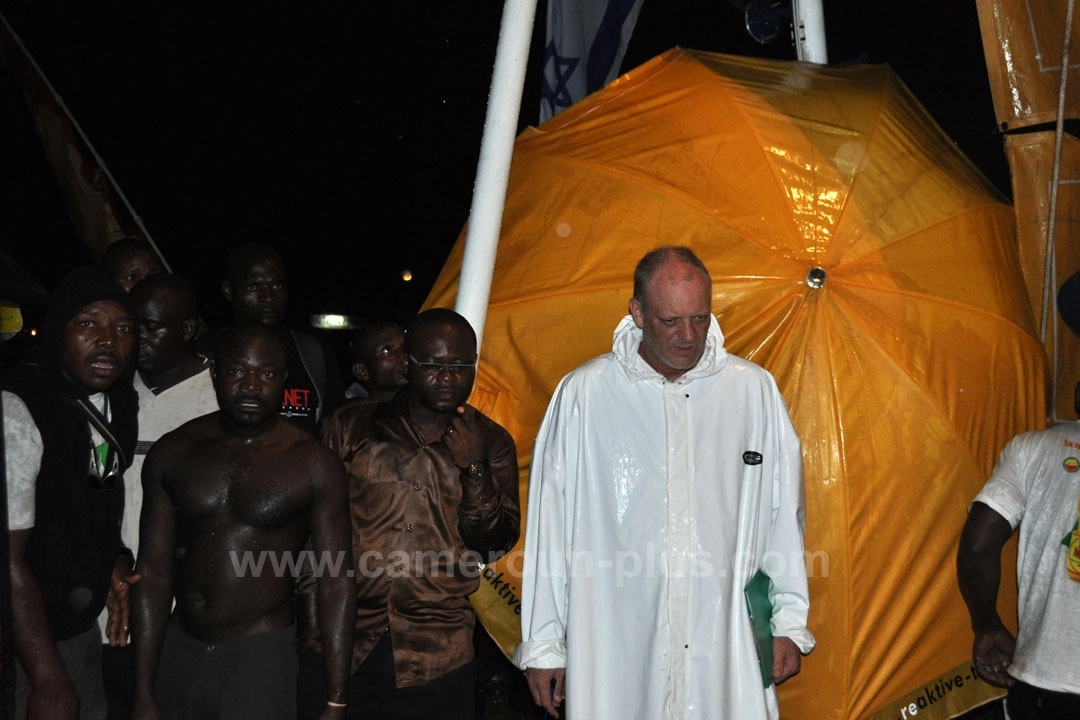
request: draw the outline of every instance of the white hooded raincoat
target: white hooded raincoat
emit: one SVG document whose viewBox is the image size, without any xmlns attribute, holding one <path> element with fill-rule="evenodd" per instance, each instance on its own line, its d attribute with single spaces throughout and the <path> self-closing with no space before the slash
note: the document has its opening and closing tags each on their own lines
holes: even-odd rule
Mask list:
<svg viewBox="0 0 1080 720">
<path fill-rule="evenodd" d="M 761 568 L 772 578 L 773 635 L 789 636 L 805 654 L 816 642 L 806 627 L 809 606 L 803 542 L 805 515 L 800 442 L 773 377 L 761 367 L 726 353 L 718 322 L 712 317 L 706 348 L 699 364 L 671 383 L 637 355 L 642 333 L 627 315 L 615 331 L 612 352 L 586 362 L 561 380 L 549 405 L 535 443 L 530 475 L 523 573 L 522 641 L 513 658 L 518 667 L 566 667 L 566 710 L 574 719 L 607 720 L 697 718 L 712 720 L 754 720 L 779 718 L 774 685 L 764 691 L 743 586 Z"/>
</svg>

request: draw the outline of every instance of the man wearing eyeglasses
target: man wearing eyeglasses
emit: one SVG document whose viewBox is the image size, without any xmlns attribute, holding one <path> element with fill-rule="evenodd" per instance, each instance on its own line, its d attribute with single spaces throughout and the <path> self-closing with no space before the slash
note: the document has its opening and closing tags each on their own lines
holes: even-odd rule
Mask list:
<svg viewBox="0 0 1080 720">
<path fill-rule="evenodd" d="M 63 277 L 52 294 L 39 345 L 5 379 L 3 397 L 11 563 L 12 627 L 16 659 L 15 717 L 105 720 L 106 707 L 102 676 L 102 638 L 97 619 L 107 602 L 126 605 L 126 581 L 131 579 L 132 558 L 121 543 L 120 527 L 124 501 L 122 475 L 131 463 L 136 439 L 137 398 L 131 382 L 138 334 L 133 303 L 121 286 L 95 268 L 80 268 Z"/>
<path fill-rule="evenodd" d="M 348 463 L 357 597 L 356 625 L 347 717 L 389 717 L 410 719 L 473 720 L 475 713 L 474 612 L 468 597 L 479 588 L 480 563 L 491 563 L 517 543 L 520 527 L 517 451 L 509 432 L 466 402 L 476 380 L 477 336 L 465 317 L 451 310 L 437 307 L 418 314 L 405 330 L 405 352 L 409 355 L 408 384 L 389 401 L 364 404 L 366 418 L 354 418 L 359 442 Z M 320 659 L 321 637 L 308 638 L 301 655 L 300 718 L 311 718 L 325 700 Z M 301 605 L 310 617 L 315 613 L 310 601 Z"/>
</svg>

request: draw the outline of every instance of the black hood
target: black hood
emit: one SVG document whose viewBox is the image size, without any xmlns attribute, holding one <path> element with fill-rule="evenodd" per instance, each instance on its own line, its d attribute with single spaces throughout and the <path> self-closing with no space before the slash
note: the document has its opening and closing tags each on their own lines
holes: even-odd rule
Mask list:
<svg viewBox="0 0 1080 720">
<path fill-rule="evenodd" d="M 87 266 L 73 270 L 60 280 L 50 295 L 42 330 L 41 342 L 29 358 L 47 376 L 54 377 L 60 374 L 61 344 L 64 330 L 69 320 L 83 308 L 92 303 L 102 301 L 112 301 L 121 304 L 129 313 L 134 321 L 136 315 L 134 302 L 122 286 L 96 268 Z M 126 380 L 128 384 L 134 371 L 135 357 L 133 353 L 126 371 L 118 383 Z"/>
<path fill-rule="evenodd" d="M 102 301 L 113 301 L 121 304 L 135 320 L 135 304 L 123 287 L 95 267 L 82 267 L 71 272 L 63 277 L 50 295 L 48 307 L 42 329 L 41 341 L 25 358 L 25 370 L 37 375 L 55 387 L 59 394 L 88 415 L 100 415 L 90 408 L 87 390 L 62 372 L 61 347 L 65 327 L 72 317 L 89 304 Z M 118 441 L 126 468 L 133 457 L 137 431 L 137 394 L 132 383 L 136 366 L 136 353 L 132 352 L 126 369 L 107 392 L 112 417 L 105 425 Z"/>
</svg>

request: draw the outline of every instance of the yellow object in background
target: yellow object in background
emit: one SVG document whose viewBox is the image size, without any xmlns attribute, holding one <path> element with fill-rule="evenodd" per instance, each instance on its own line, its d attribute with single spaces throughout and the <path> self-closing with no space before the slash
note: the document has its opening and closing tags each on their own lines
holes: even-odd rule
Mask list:
<svg viewBox="0 0 1080 720">
<path fill-rule="evenodd" d="M 948 137 L 887 65 L 822 66 L 673 49 L 623 76 L 536 128 L 527 129 L 516 140 L 473 404 L 509 429 L 518 444 L 524 509 L 533 439 L 554 387 L 567 370 L 610 349 L 613 330 L 627 311 L 636 261 L 661 243 L 690 245 L 714 274 L 714 307 L 730 351 L 772 371 L 789 405 L 803 444 L 807 507 L 806 545 L 811 597 L 810 628 L 819 642 L 797 676 L 777 688 L 784 717 L 823 720 L 858 720 L 926 689 L 970 659 L 972 636 L 955 578 L 955 550 L 968 505 L 986 479 L 1001 448 L 1017 432 L 1045 426 L 1048 372 L 1017 254 L 1013 209 Z M 485 627 L 508 655 L 518 641 L 522 538 L 507 557 L 486 568 L 474 604 Z M 423 307 L 454 307 L 466 235 L 463 231 Z M 1001 695 L 999 690 L 972 679 L 962 693 L 919 709 L 919 720 L 931 720 Z M 1006 572 L 998 602 L 1004 618 L 1015 629 L 1015 578 Z M 1015 563 L 1015 543 L 1008 544 L 1003 568 Z"/>
<path fill-rule="evenodd" d="M 7 340 L 13 337 L 23 329 L 23 319 L 20 307 L 15 306 L 0 304 L 0 340 Z"/>
</svg>

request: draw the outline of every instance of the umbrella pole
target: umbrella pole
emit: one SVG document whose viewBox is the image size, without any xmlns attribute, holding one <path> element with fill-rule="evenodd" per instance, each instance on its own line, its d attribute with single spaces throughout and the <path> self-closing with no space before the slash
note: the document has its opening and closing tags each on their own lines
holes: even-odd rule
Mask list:
<svg viewBox="0 0 1080 720">
<path fill-rule="evenodd" d="M 537 0 L 505 0 L 479 157 L 455 309 L 469 320 L 477 334 L 478 348 L 481 347 L 491 284 L 519 115 Z"/>
</svg>

